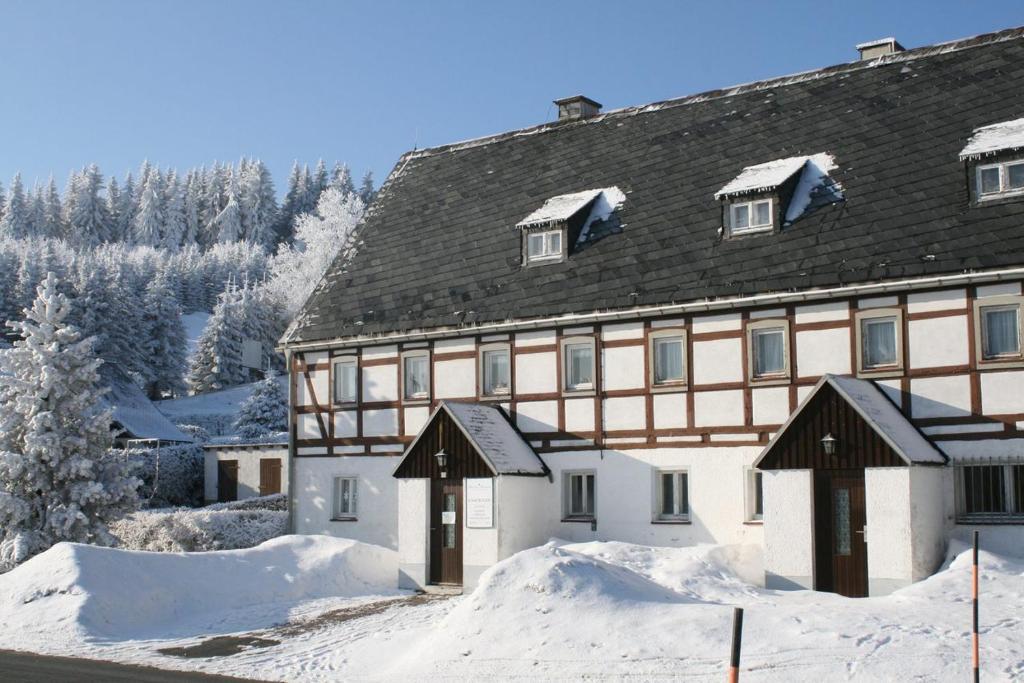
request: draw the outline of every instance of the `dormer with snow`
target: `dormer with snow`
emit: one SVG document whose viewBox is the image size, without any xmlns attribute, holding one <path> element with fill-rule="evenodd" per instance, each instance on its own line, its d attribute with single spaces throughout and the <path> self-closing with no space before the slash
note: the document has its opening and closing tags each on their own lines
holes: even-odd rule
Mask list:
<svg viewBox="0 0 1024 683">
<path fill-rule="evenodd" d="M 563 262 L 577 249 L 589 241 L 593 241 L 606 231 L 615 211 L 625 199 L 624 194 L 616 187 L 583 191 L 551 197 L 540 207 L 521 220 L 516 226 L 521 232 L 522 264 L 527 267 Z"/>
<path fill-rule="evenodd" d="M 835 168 L 834 158 L 825 152 L 809 156 L 798 156 L 774 160 L 746 167 L 732 180 L 715 193 L 715 199 L 722 201 L 723 220 L 721 232 L 724 238 L 734 238 L 757 234 L 777 232 L 817 209 L 843 200 L 842 187 L 829 175 Z"/>
<path fill-rule="evenodd" d="M 985 204 L 1001 200 L 1019 200 L 1024 198 L 1024 117 L 977 128 L 958 156 L 967 166 L 972 203 Z"/>
</svg>

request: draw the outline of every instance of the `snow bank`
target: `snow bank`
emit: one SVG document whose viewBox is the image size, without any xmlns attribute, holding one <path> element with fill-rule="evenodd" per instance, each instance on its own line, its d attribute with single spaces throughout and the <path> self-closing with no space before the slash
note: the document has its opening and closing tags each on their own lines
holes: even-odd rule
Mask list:
<svg viewBox="0 0 1024 683">
<path fill-rule="evenodd" d="M 340 596 L 396 594 L 397 553 L 387 549 L 354 541 L 323 536 L 289 536 L 275 539 L 249 550 L 173 554 L 118 550 L 63 542 L 0 577 L 0 646 L 11 645 L 9 637 L 16 633 L 20 642 L 65 636 L 86 640 L 119 640 L 189 635 L 210 630 L 211 622 L 224 631 L 264 626 L 287 615 L 285 607 L 303 600 Z M 251 609 L 255 604 L 267 608 L 255 616 Z M 233 618 L 233 609 L 245 616 Z M 256 624 L 245 622 L 258 617 Z"/>
</svg>

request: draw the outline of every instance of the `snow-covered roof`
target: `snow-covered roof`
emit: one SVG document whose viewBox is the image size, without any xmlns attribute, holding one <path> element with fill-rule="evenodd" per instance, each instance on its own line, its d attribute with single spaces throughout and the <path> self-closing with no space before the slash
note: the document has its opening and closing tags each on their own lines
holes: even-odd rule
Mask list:
<svg viewBox="0 0 1024 683">
<path fill-rule="evenodd" d="M 859 50 L 897 42 L 895 37 L 890 36 L 886 37 L 864 42 L 855 45 L 855 49 Z"/>
<path fill-rule="evenodd" d="M 763 452 L 762 459 L 794 422 L 803 409 L 825 385 L 829 385 L 844 399 L 907 464 L 945 464 L 948 460 L 902 413 L 874 382 L 868 380 L 825 374 L 778 431 Z"/>
<path fill-rule="evenodd" d="M 748 193 L 774 190 L 808 165 L 807 161 L 812 161 L 816 167 L 825 173 L 835 168 L 834 158 L 828 153 L 820 153 L 809 156 L 798 156 L 774 160 L 751 166 L 745 167 L 739 175 L 716 192 L 714 196 L 717 200 L 723 197 Z"/>
<path fill-rule="evenodd" d="M 975 129 L 967 144 L 961 151 L 959 156 L 961 161 L 969 159 L 973 159 L 1003 151 L 1011 151 L 1024 148 L 1024 117 L 994 124 Z"/>
<path fill-rule="evenodd" d="M 248 399 L 258 382 L 255 382 L 213 392 L 159 401 L 155 403 L 159 411 L 172 419 L 192 417 L 198 415 L 213 415 L 234 417 L 242 404 Z M 283 375 L 278 377 L 283 389 L 287 392 L 287 377 Z"/>
<path fill-rule="evenodd" d="M 417 437 L 406 450 L 401 461 L 408 457 L 439 411 L 446 411 L 475 449 L 496 475 L 543 475 L 548 473 L 548 467 L 512 424 L 506 415 L 499 407 L 476 403 L 442 401 Z M 401 462 L 395 467 L 396 472 L 401 466 Z"/>
<path fill-rule="evenodd" d="M 541 207 L 530 214 L 519 222 L 516 227 L 524 227 L 558 222 L 567 220 L 592 202 L 607 189 L 618 192 L 618 188 L 599 188 L 563 195 L 555 196 L 547 199 Z"/>
<path fill-rule="evenodd" d="M 128 438 L 145 439 L 155 439 L 179 442 L 193 442 L 192 438 L 181 431 L 160 412 L 142 391 L 120 368 L 110 363 L 104 363 L 100 370 L 101 379 L 111 389 L 103 398 L 113 410 L 112 418 L 127 434 Z"/>
</svg>

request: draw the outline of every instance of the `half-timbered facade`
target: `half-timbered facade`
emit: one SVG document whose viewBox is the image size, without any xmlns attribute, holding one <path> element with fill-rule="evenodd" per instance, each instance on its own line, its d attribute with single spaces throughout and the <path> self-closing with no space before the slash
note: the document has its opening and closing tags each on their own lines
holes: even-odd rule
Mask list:
<svg viewBox="0 0 1024 683">
<path fill-rule="evenodd" d="M 510 552 L 551 537 L 612 539 L 659 545 L 707 542 L 764 544 L 766 581 L 863 595 L 887 592 L 934 571 L 948 541 L 984 523 L 989 546 L 1008 551 L 1024 542 L 1024 121 L 1024 32 L 1013 30 L 943 45 L 893 53 L 800 75 L 602 115 L 583 97 L 555 124 L 404 155 L 359 232 L 356 255 L 333 266 L 286 335 L 292 401 L 291 486 L 293 530 L 349 536 L 399 549 L 406 585 L 445 582 L 436 571 L 445 542 L 457 542 L 469 572 L 456 574 L 462 584 Z M 531 453 L 540 465 L 528 474 L 493 467 L 471 426 L 455 417 L 468 402 L 491 410 L 471 418 L 510 434 L 502 448 Z M 476 527 L 467 519 L 468 487 L 481 492 L 490 478 L 491 518 L 475 498 Z M 446 537 L 442 518 L 461 532 Z"/>
</svg>

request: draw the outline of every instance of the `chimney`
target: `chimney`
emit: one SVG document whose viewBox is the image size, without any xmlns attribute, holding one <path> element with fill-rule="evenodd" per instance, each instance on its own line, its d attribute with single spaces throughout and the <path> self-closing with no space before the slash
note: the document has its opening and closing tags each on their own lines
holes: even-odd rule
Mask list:
<svg viewBox="0 0 1024 683">
<path fill-rule="evenodd" d="M 602 106 L 601 104 L 593 100 L 582 95 L 577 95 L 571 97 L 555 100 L 554 102 L 558 107 L 558 121 L 563 121 L 576 120 L 588 118 L 598 115 Z"/>
<path fill-rule="evenodd" d="M 861 60 L 871 60 L 879 57 L 904 51 L 906 49 L 893 37 L 888 37 L 859 44 L 855 46 L 859 52 Z"/>
</svg>

